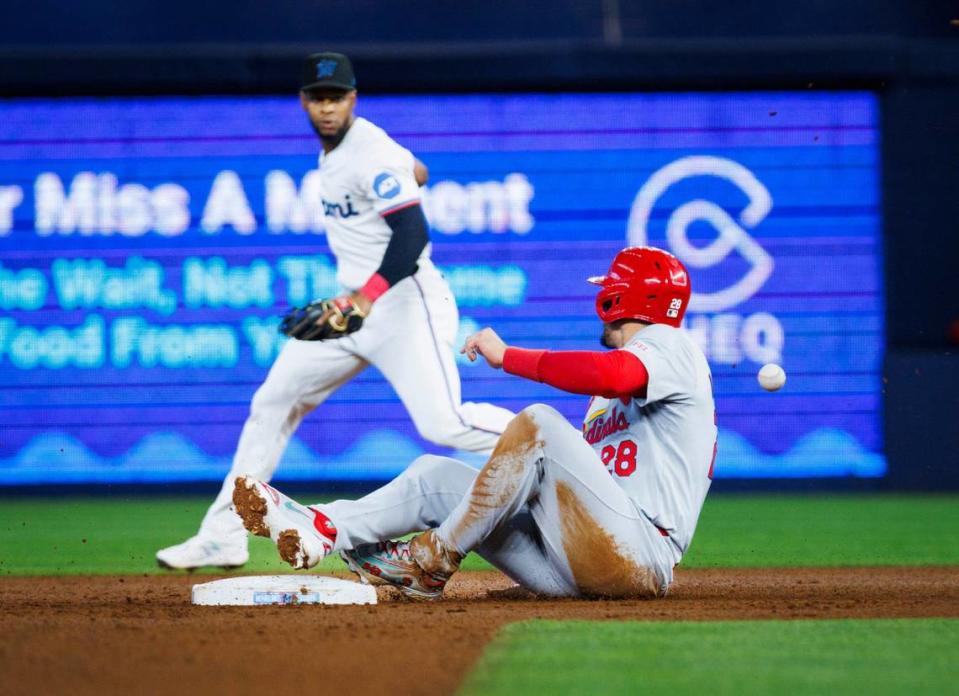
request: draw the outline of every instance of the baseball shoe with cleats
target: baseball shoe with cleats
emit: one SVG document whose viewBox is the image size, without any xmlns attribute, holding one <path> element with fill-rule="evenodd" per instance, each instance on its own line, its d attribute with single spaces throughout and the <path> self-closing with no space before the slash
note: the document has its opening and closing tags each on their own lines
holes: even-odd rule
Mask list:
<svg viewBox="0 0 959 696">
<path fill-rule="evenodd" d="M 159 550 L 155 555 L 159 566 L 168 569 L 179 569 L 191 571 L 203 567 L 218 567 L 230 569 L 242 566 L 248 561 L 249 557 L 246 538 L 227 541 L 198 534 L 179 544 Z"/>
<path fill-rule="evenodd" d="M 461 559 L 458 555 L 445 552 L 433 557 L 432 552 L 435 547 L 434 532 L 430 531 L 416 537 L 408 542 L 398 541 L 388 541 L 359 546 L 351 550 L 344 550 L 339 553 L 352 571 L 369 584 L 384 584 L 394 586 L 410 598 L 421 600 L 436 600 L 441 598 L 447 581 L 458 568 Z"/>
<path fill-rule="evenodd" d="M 336 531 L 326 516 L 313 508 L 298 503 L 269 485 L 247 476 L 236 477 L 233 498 L 233 503 L 247 530 L 256 535 L 270 538 L 276 543 L 281 558 L 296 569 L 309 569 L 316 565 L 332 551 L 335 540 Z"/>
</svg>

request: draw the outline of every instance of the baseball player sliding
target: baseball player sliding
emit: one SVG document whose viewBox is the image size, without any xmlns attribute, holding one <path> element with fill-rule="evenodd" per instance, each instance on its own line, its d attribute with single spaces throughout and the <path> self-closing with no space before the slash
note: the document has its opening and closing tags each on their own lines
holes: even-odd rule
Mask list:
<svg viewBox="0 0 959 696">
<path fill-rule="evenodd" d="M 551 596 L 662 597 L 671 582 L 673 569 L 689 547 L 711 479 L 717 435 L 710 371 L 703 353 L 679 327 L 692 292 L 687 271 L 675 256 L 651 247 L 634 247 L 617 254 L 606 276 L 589 279 L 601 287 L 595 302 L 606 352 L 527 350 L 508 346 L 489 328 L 471 336 L 462 349 L 472 361 L 481 355 L 490 366 L 570 392 L 591 396 L 581 433 L 548 405 L 530 405 L 511 421 L 480 472 L 454 460 L 429 455 L 418 458 L 400 477 L 362 499 L 305 507 L 251 476 L 237 477 L 233 501 L 248 531 L 274 539 L 281 557 L 296 568 L 310 568 L 335 550 L 363 580 L 394 585 L 415 599 L 437 599 L 467 553 L 474 550 L 527 589 Z M 415 531 L 422 532 L 407 542 L 389 540 Z"/>
<path fill-rule="evenodd" d="M 269 481 L 290 438 L 303 417 L 370 364 L 375 365 L 395 389 L 423 437 L 441 445 L 472 451 L 490 451 L 514 414 L 489 404 L 462 403 L 453 345 L 458 328 L 458 311 L 450 289 L 431 261 L 428 228 L 421 206 L 418 185 L 426 182 L 426 168 L 375 124 L 353 114 L 357 99 L 353 69 L 346 55 L 320 52 L 306 58 L 300 101 L 322 145 L 318 166 L 327 238 L 337 263 L 337 277 L 345 293 L 288 313 L 280 328 L 290 337 L 255 395 L 225 484 L 203 519 L 198 534 L 181 544 L 160 550 L 156 557 L 163 567 L 192 569 L 202 566 L 240 566 L 248 560 L 247 535 L 239 519 L 230 509 L 234 478 L 240 475 Z"/>
</svg>

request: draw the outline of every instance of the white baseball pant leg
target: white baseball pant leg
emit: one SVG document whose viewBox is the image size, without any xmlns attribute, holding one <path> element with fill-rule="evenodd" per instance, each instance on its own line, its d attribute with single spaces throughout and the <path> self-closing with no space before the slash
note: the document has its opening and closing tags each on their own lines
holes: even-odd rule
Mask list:
<svg viewBox="0 0 959 696">
<path fill-rule="evenodd" d="M 252 400 L 249 415 L 244 425 L 233 460 L 232 466 L 220 490 L 201 523 L 200 532 L 225 541 L 246 541 L 246 533 L 241 520 L 231 509 L 234 480 L 238 475 L 248 475 L 261 480 L 270 480 L 291 436 L 305 416 L 334 392 L 364 369 L 369 363 L 356 355 L 353 336 L 329 341 L 303 341 L 291 339 L 285 343 L 262 385 L 257 390 Z"/>
<path fill-rule="evenodd" d="M 201 524 L 201 532 L 229 541 L 244 534 L 240 519 L 230 510 L 234 477 L 243 474 L 269 481 L 291 436 L 303 417 L 372 362 L 377 366 L 398 393 L 421 436 L 438 444 L 471 451 L 489 452 L 515 414 L 490 404 L 462 403 L 460 380 L 453 352 L 459 319 L 455 301 L 440 273 L 427 264 L 414 276 L 400 282 L 378 300 L 361 330 L 345 338 L 319 342 L 288 340 L 254 399 L 230 471 L 218 495 Z"/>
<path fill-rule="evenodd" d="M 448 286 L 438 271 L 430 266 L 399 283 L 378 302 L 370 316 L 371 324 L 375 322 L 376 331 L 359 340 L 361 354 L 381 371 L 397 392 L 421 437 L 439 445 L 468 451 L 489 452 L 514 415 L 511 411 L 486 403 L 462 403 L 460 378 L 455 359 L 455 341 L 459 323 L 458 309 Z"/>
</svg>

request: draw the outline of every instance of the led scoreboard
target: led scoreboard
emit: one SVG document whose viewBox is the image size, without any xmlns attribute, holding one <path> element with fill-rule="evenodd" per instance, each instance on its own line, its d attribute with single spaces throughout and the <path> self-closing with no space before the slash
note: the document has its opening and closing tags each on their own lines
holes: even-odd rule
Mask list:
<svg viewBox="0 0 959 696">
<path fill-rule="evenodd" d="M 690 269 L 695 293 L 684 325 L 703 348 L 712 366 L 720 430 L 716 478 L 875 477 L 885 474 L 880 423 L 880 366 L 884 349 L 877 99 L 863 92 L 513 95 L 362 97 L 357 109 L 425 161 L 432 175 L 422 197 L 432 227 L 433 255 L 458 297 L 462 335 L 488 324 L 517 346 L 595 350 L 600 330 L 586 277 L 603 273 L 615 252 L 628 244 L 653 244 L 675 252 Z M 281 97 L 5 100 L 0 108 L 0 485 L 94 482 L 134 483 L 220 479 L 225 474 L 253 393 L 283 343 L 276 326 L 283 309 L 338 292 L 316 182 L 318 143 L 294 95 Z M 302 423 L 278 471 L 278 479 L 381 480 L 395 476 L 416 454 L 437 449 L 419 438 L 390 385 L 372 367 L 341 389 Z M 587 400 L 463 361 L 463 399 L 494 402 L 515 410 L 537 401 L 550 403 L 579 425 Z M 756 384 L 756 372 L 767 361 L 782 364 L 790 378 L 784 390 L 769 395 Z"/>
</svg>

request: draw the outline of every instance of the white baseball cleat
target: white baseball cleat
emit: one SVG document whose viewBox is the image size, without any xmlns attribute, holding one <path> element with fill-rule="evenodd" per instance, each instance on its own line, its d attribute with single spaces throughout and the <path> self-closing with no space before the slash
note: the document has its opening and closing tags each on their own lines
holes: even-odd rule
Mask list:
<svg viewBox="0 0 959 696">
<path fill-rule="evenodd" d="M 246 476 L 238 476 L 235 481 L 233 501 L 237 513 L 242 519 L 247 530 L 256 535 L 271 538 L 277 546 L 281 558 L 296 569 L 307 569 L 315 566 L 332 551 L 336 533 L 331 536 L 326 517 L 312 508 L 300 504 L 265 483 Z"/>
<path fill-rule="evenodd" d="M 235 540 L 229 542 L 198 534 L 179 544 L 159 550 L 156 554 L 157 563 L 163 568 L 172 569 L 194 570 L 202 567 L 216 566 L 228 569 L 244 565 L 249 559 L 246 538 Z"/>
</svg>

